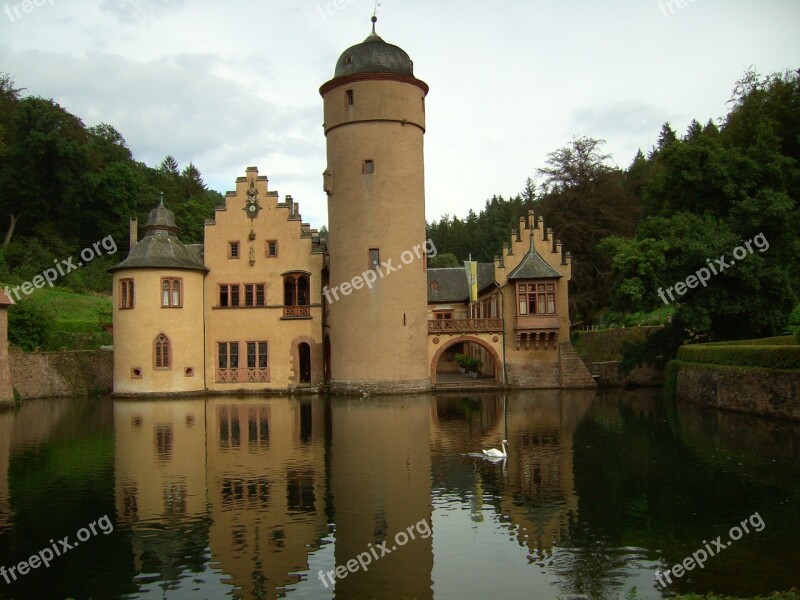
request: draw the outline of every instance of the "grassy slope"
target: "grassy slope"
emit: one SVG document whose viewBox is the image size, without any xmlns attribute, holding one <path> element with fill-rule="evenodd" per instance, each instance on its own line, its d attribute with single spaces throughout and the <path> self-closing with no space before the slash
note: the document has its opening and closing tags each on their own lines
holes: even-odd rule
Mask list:
<svg viewBox="0 0 800 600">
<path fill-rule="evenodd" d="M 29 297 L 24 298 L 21 302 L 34 302 L 46 307 L 55 315 L 56 328 L 49 348 L 42 350 L 56 350 L 64 348 L 69 350 L 92 349 L 112 343 L 112 335 L 102 329 L 102 324 L 110 324 L 112 320 L 112 306 L 110 297 L 90 294 L 77 293 L 66 288 L 56 287 L 37 290 Z M 4 289 L 6 284 L 0 284 Z"/>
</svg>

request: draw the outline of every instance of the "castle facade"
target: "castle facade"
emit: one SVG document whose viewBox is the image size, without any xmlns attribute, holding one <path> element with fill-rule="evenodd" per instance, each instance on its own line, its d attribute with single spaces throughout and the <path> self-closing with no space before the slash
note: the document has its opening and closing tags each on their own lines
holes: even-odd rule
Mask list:
<svg viewBox="0 0 800 600">
<path fill-rule="evenodd" d="M 328 156 L 322 184 L 328 201 L 329 235 L 325 240 L 301 218 L 298 205 L 289 195 L 282 199 L 256 167 L 249 167 L 206 225 L 203 245 L 183 245 L 171 212 L 162 203 L 150 212 L 142 240 L 132 226 L 130 255 L 114 268 L 114 392 L 119 395 L 291 391 L 327 389 L 334 393 L 410 393 L 450 387 L 595 387 L 591 376 L 569 343 L 568 285 L 572 261 L 550 229 L 532 213 L 523 219 L 493 263 L 466 263 L 463 269 L 428 269 L 427 256 L 433 249 L 425 242 L 424 143 L 427 84 L 415 77 L 409 54 L 376 35 L 374 17 L 372 33 L 361 43 L 348 48 L 338 60 L 333 78 L 321 86 Z M 472 358 L 472 375 L 460 372 L 464 357 Z"/>
</svg>

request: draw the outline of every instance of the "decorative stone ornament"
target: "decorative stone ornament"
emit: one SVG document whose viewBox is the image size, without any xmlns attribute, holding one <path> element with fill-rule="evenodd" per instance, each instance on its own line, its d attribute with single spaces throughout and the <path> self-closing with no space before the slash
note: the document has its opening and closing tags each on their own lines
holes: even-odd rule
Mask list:
<svg viewBox="0 0 800 600">
<path fill-rule="evenodd" d="M 247 215 L 251 220 L 257 217 L 261 209 L 261 208 L 258 202 L 258 192 L 255 187 L 255 181 L 251 180 L 249 189 L 247 192 L 248 200 L 246 201 L 244 209 Z"/>
</svg>

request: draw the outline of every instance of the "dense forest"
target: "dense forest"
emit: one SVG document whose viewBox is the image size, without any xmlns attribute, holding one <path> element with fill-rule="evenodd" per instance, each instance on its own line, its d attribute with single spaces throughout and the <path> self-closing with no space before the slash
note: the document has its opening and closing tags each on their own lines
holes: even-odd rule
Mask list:
<svg viewBox="0 0 800 600">
<path fill-rule="evenodd" d="M 532 207 L 558 235 L 575 260 L 570 300 L 572 321 L 614 320 L 618 315 L 652 311 L 666 306 L 658 291 L 673 287 L 723 256 L 730 263 L 733 250 L 756 237 L 767 242 L 727 268 L 723 268 L 701 286 L 697 284 L 670 303 L 674 310 L 668 326 L 635 353 L 657 363 L 674 354 L 678 345 L 684 341 L 718 340 L 777 335 L 785 330 L 800 292 L 800 71 L 761 76 L 749 70 L 735 86 L 726 116 L 718 123 L 693 121 L 682 136 L 665 123 L 653 148 L 646 155 L 640 151 L 625 170 L 612 166 L 611 157 L 603 152 L 603 140 L 578 136 L 567 146 L 553 152 L 515 198 L 493 197 L 478 215 L 471 211 L 464 220 L 447 215 L 427 226 L 440 253 L 438 266 L 446 266 L 471 256 L 484 261 L 492 260 L 522 215 Z"/>
<path fill-rule="evenodd" d="M 645 347 L 636 349 L 637 355 L 661 360 L 684 341 L 775 335 L 785 330 L 800 292 L 800 71 L 761 76 L 749 70 L 735 86 L 728 114 L 717 123 L 694 121 L 681 135 L 665 123 L 648 153 L 639 152 L 625 170 L 615 166 L 600 139 L 578 137 L 548 155 L 546 164 L 533 169 L 521 192 L 512 198 L 491 197 L 478 215 L 471 209 L 464 218 L 448 215 L 427 225 L 439 253 L 430 266 L 456 266 L 469 257 L 490 262 L 527 212 L 533 208 L 557 234 L 574 258 L 570 298 L 573 323 L 612 322 L 621 315 L 664 309 L 665 301 L 660 293 L 759 235 L 768 242 L 768 249 L 756 251 L 670 302 L 670 323 Z M 170 155 L 155 169 L 135 160 L 120 133 L 107 123 L 89 127 L 54 101 L 24 95 L 9 75 L 0 76 L 0 281 L 5 284 L 27 281 L 57 260 L 75 254 L 109 234 L 120 245 L 117 256 L 105 256 L 57 283 L 81 291 L 109 292 L 110 278 L 105 270 L 127 252 L 127 222 L 135 214 L 142 222 L 161 195 L 174 213 L 184 242 L 202 242 L 203 224 L 224 197 L 206 187 L 198 168 L 191 163 L 181 168 Z"/>
</svg>

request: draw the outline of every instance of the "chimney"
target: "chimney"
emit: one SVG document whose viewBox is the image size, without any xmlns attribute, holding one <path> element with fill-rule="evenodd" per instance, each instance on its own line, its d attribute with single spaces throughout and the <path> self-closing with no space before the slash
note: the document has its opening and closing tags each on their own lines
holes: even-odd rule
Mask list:
<svg viewBox="0 0 800 600">
<path fill-rule="evenodd" d="M 136 246 L 138 242 L 138 221 L 136 217 L 132 217 L 130 221 L 129 230 L 129 255 Z"/>
</svg>

